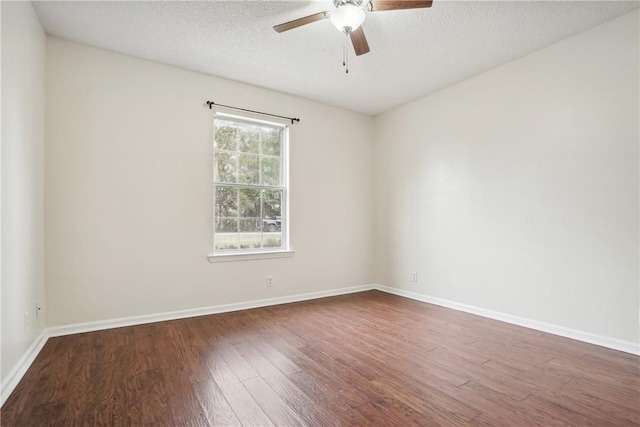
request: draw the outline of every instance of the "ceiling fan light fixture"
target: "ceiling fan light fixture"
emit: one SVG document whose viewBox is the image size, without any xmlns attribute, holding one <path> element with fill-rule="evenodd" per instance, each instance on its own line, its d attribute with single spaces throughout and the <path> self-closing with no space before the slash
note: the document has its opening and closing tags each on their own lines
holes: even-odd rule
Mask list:
<svg viewBox="0 0 640 427">
<path fill-rule="evenodd" d="M 351 4 L 344 4 L 331 13 L 330 19 L 334 26 L 343 32 L 348 33 L 356 30 L 365 21 L 365 13 L 362 8 Z"/>
</svg>

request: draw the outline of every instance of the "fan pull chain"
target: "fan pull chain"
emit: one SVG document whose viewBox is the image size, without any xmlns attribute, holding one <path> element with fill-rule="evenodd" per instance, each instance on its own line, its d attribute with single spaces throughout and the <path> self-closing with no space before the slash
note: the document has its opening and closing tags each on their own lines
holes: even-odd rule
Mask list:
<svg viewBox="0 0 640 427">
<path fill-rule="evenodd" d="M 343 67 L 347 66 L 346 65 L 346 46 L 344 42 L 343 44 Z"/>
<path fill-rule="evenodd" d="M 348 47 L 349 33 L 345 32 L 344 54 L 345 59 L 343 63 L 346 69 L 346 72 L 348 75 L 349 71 L 349 64 Z"/>
</svg>

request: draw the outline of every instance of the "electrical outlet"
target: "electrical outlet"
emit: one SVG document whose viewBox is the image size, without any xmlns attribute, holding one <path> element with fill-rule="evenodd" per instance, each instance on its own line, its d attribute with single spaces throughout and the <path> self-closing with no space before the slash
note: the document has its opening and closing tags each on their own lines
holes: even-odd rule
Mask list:
<svg viewBox="0 0 640 427">
<path fill-rule="evenodd" d="M 29 329 L 30 325 L 29 313 L 27 312 L 26 312 L 24 314 L 24 330 L 26 333 Z"/>
<path fill-rule="evenodd" d="M 411 280 L 412 282 L 416 282 L 418 281 L 417 272 L 412 272 Z"/>
<path fill-rule="evenodd" d="M 267 283 L 267 287 L 273 287 L 273 277 L 271 276 L 267 276 L 266 283 Z"/>
</svg>

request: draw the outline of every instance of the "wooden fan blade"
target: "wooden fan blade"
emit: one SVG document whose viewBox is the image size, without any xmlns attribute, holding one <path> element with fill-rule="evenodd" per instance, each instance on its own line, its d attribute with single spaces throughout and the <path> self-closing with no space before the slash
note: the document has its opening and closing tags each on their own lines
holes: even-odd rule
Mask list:
<svg viewBox="0 0 640 427">
<path fill-rule="evenodd" d="M 359 56 L 368 53 L 370 49 L 363 30 L 361 26 L 357 29 L 349 33 L 356 55 Z"/>
<path fill-rule="evenodd" d="M 329 12 L 320 12 L 315 14 L 284 23 L 277 25 L 272 28 L 279 33 L 321 20 L 325 19 L 329 17 Z"/>
<path fill-rule="evenodd" d="M 397 10 L 419 8 L 427 8 L 432 6 L 433 0 L 371 0 L 370 5 L 372 11 L 382 11 Z"/>
</svg>

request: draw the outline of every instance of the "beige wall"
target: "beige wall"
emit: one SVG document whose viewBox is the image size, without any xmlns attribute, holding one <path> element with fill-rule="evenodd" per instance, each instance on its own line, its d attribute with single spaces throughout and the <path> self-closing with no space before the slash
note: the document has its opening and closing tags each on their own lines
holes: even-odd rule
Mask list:
<svg viewBox="0 0 640 427">
<path fill-rule="evenodd" d="M 631 342 L 639 343 L 639 226 L 639 10 L 376 118 L 375 145 L 376 243 L 376 280 L 383 284 L 439 298 Z M 411 283 L 411 271 L 418 271 L 418 283 Z"/>
<path fill-rule="evenodd" d="M 117 318 L 327 290 L 372 282 L 372 156 L 371 147 L 373 118 L 264 89 L 52 38 L 47 43 L 46 272 L 49 326 Z M 212 114 L 205 105 L 206 100 L 302 118 L 290 131 L 291 231 L 292 245 L 296 252 L 293 258 L 217 263 L 211 264 L 206 259 L 212 248 Z M 274 276 L 275 287 L 266 288 L 266 275 Z"/>
<path fill-rule="evenodd" d="M 1 351 L 1 376 L 3 385 L 14 367 L 45 326 L 45 312 L 35 319 L 35 302 L 45 303 L 44 275 L 44 156 L 45 34 L 30 2 L 1 2 L 2 44 L 2 97 L 1 190 L 1 328 L 2 332 Z M 30 314 L 30 328 L 24 332 L 24 312 Z"/>
</svg>

